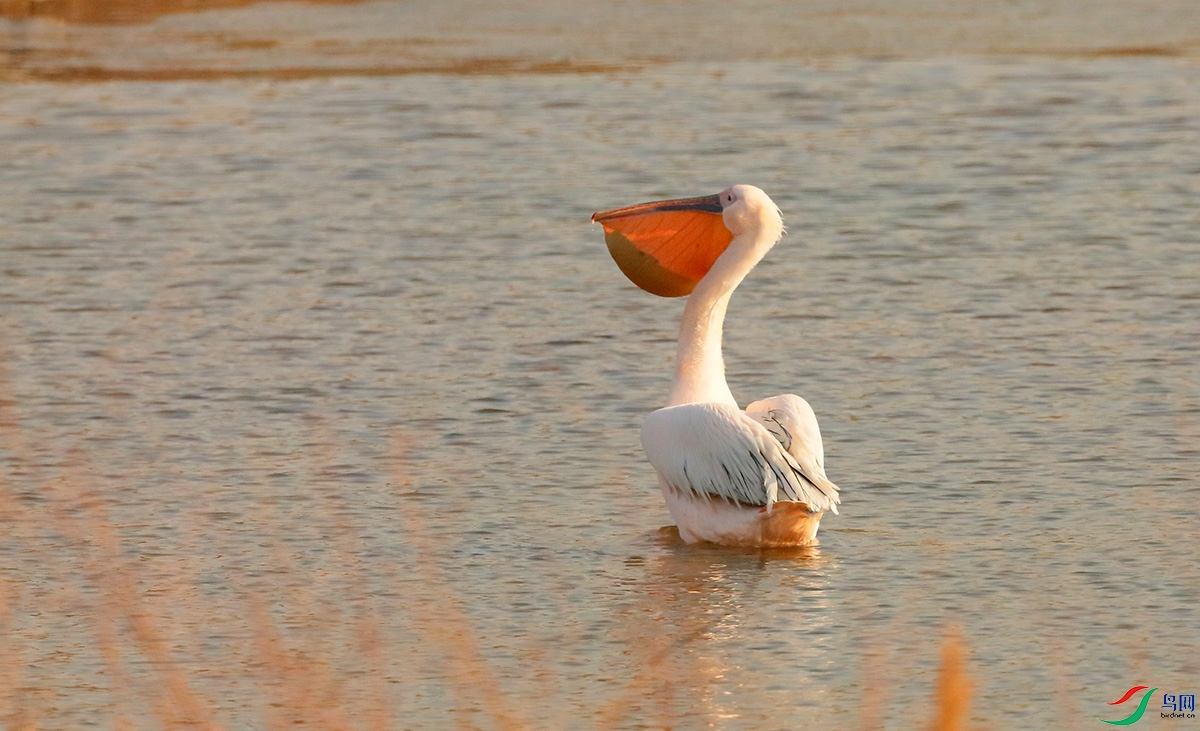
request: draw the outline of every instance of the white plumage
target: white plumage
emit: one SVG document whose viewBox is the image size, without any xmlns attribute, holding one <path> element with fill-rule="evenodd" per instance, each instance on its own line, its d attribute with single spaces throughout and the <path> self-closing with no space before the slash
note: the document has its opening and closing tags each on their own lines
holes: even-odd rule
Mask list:
<svg viewBox="0 0 1200 731">
<path fill-rule="evenodd" d="M 794 401 L 811 415 L 811 408 L 799 397 L 789 395 L 755 403 L 756 408 L 766 405 L 765 409 L 743 412 L 732 406 L 714 403 L 685 404 L 657 410 L 646 418 L 642 430 L 642 442 L 646 455 L 660 477 L 673 489 L 704 497 L 734 501 L 749 506 L 770 507 L 778 501 L 803 502 L 814 512 L 834 511 L 839 501 L 837 487 L 826 477 L 823 469 L 819 434 L 815 446 L 810 439 L 815 420 L 809 425 L 796 417 Z"/>
<path fill-rule="evenodd" d="M 825 474 L 822 439 L 814 412 L 805 400 L 791 393 L 754 402 L 744 411 L 737 406 L 725 379 L 721 347 L 723 323 L 731 294 L 759 260 L 778 242 L 784 232 L 780 211 L 761 189 L 739 184 L 715 196 L 648 203 L 593 215 L 593 220 L 604 223 L 610 250 L 625 274 L 643 289 L 669 297 L 690 293 L 680 324 L 674 376 L 666 407 L 647 415 L 641 433 L 643 448 L 656 472 L 667 506 L 685 541 L 747 546 L 811 545 L 824 512 L 837 512 L 839 489 Z"/>
</svg>

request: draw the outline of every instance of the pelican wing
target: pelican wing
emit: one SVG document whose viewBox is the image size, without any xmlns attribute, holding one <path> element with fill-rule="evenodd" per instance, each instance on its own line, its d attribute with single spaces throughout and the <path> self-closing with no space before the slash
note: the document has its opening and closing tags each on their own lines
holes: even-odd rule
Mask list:
<svg viewBox="0 0 1200 731">
<path fill-rule="evenodd" d="M 787 394 L 757 401 L 747 406 L 746 413 L 764 425 L 781 444 L 802 466 L 810 465 L 824 477 L 823 458 L 823 446 L 818 424 L 812 408 L 803 398 L 792 394 Z"/>
<path fill-rule="evenodd" d="M 645 420 L 642 431 L 642 444 L 648 459 L 665 482 L 678 489 L 754 505 L 768 506 L 779 501 L 804 502 L 815 512 L 830 510 L 837 513 L 838 488 L 826 478 L 819 464 L 809 459 L 807 468 L 796 459 L 760 420 L 731 406 L 711 402 L 668 407 L 651 413 Z"/>
</svg>

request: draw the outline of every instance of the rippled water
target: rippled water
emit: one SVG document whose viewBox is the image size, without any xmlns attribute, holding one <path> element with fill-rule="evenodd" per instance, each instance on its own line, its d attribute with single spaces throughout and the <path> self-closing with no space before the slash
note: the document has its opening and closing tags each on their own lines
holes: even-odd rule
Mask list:
<svg viewBox="0 0 1200 731">
<path fill-rule="evenodd" d="M 379 702 L 408 728 L 439 728 L 456 720 L 491 727 L 487 697 L 458 695 L 455 668 L 493 679 L 510 714 L 533 727 L 651 727 L 911 729 L 927 723 L 944 628 L 958 624 L 970 650 L 974 719 L 981 728 L 1089 728 L 1134 683 L 1193 693 L 1199 672 L 1196 498 L 1200 444 L 1200 78 L 1192 62 L 1161 58 L 956 58 L 656 65 L 618 73 L 6 86 L 0 99 L 0 335 L 10 522 L 0 543 L 19 693 L 46 729 L 102 725 L 116 712 L 153 727 L 146 710 L 118 699 L 146 691 L 154 664 L 126 648 L 129 678 L 115 680 L 91 620 L 103 599 L 104 571 L 87 561 L 99 539 L 71 533 L 78 496 L 99 496 L 177 665 L 227 728 L 260 728 L 287 679 L 263 677 L 254 639 L 270 621 L 337 683 L 346 704 Z M 661 197 L 707 194 L 739 181 L 761 185 L 783 209 L 790 233 L 735 294 L 725 332 L 729 380 L 740 402 L 793 390 L 812 402 L 824 430 L 829 476 L 843 487 L 843 514 L 826 518 L 817 551 L 759 553 L 684 546 L 661 529 L 670 522 L 638 443 L 639 420 L 666 398 L 680 302 L 655 299 L 624 281 L 588 218 L 592 211 Z M 455 658 L 428 616 L 444 617 L 481 660 Z"/>
</svg>

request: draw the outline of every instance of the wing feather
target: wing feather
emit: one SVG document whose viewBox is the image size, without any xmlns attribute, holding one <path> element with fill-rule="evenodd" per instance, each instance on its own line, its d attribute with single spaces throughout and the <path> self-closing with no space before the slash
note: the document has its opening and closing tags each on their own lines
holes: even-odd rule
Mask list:
<svg viewBox="0 0 1200 731">
<path fill-rule="evenodd" d="M 752 403 L 746 409 L 746 414 L 760 423 L 778 440 L 781 445 L 794 459 L 811 482 L 824 492 L 832 491 L 835 497 L 839 488 L 826 477 L 824 466 L 823 444 L 815 413 L 806 400 L 793 394 L 784 394 Z"/>
<path fill-rule="evenodd" d="M 836 485 L 829 481 L 817 462 L 807 459 L 808 465 L 796 458 L 760 419 L 727 405 L 711 403 L 667 407 L 654 412 L 646 418 L 642 431 L 642 444 L 651 464 L 668 484 L 678 489 L 753 505 L 768 506 L 781 501 L 806 503 L 814 511 L 836 510 L 839 499 Z"/>
<path fill-rule="evenodd" d="M 823 470 L 823 444 L 816 418 L 811 406 L 802 398 L 793 394 L 786 394 L 754 402 L 746 408 L 746 414 L 763 424 L 790 454 L 799 460 L 811 459 Z"/>
</svg>

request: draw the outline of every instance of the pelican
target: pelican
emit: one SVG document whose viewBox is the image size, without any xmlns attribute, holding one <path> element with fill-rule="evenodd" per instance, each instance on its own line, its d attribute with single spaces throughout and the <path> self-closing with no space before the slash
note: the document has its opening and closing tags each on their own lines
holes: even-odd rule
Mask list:
<svg viewBox="0 0 1200 731">
<path fill-rule="evenodd" d="M 803 398 L 790 394 L 759 400 L 740 410 L 726 382 L 721 347 L 723 323 L 732 293 L 752 269 L 781 238 L 785 230 L 779 208 L 759 187 L 737 184 L 717 195 L 646 203 L 593 214 L 592 221 L 602 224 L 610 253 L 623 273 L 638 287 L 661 297 L 688 297 L 681 319 L 672 385 L 665 407 L 647 415 L 640 434 L 644 451 L 655 470 L 667 506 L 683 540 L 737 546 L 798 546 L 815 544 L 820 519 L 827 510 L 837 513 L 838 487 L 826 477 L 822 441 L 814 411 Z"/>
</svg>

